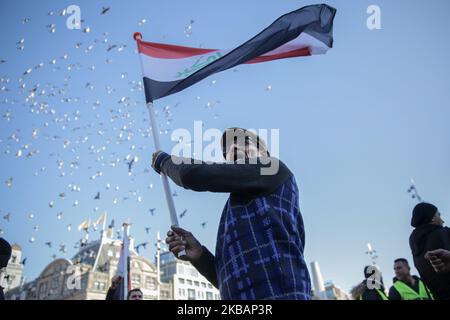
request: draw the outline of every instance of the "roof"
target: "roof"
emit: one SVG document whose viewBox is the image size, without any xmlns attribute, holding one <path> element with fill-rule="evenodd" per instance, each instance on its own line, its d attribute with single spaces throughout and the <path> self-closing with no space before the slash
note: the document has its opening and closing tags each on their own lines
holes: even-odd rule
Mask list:
<svg viewBox="0 0 450 320">
<path fill-rule="evenodd" d="M 105 271 L 109 265 L 109 260 L 117 260 L 119 259 L 122 241 L 105 238 L 101 239 L 103 240 L 98 240 L 90 242 L 79 251 L 72 259 L 73 263 L 75 264 L 79 263 L 92 266 L 92 268 L 97 260 L 96 269 L 99 271 Z M 137 254 L 134 250 L 134 248 L 130 248 L 130 256 L 137 256 Z"/>
<path fill-rule="evenodd" d="M 21 246 L 15 243 L 15 245 L 14 243 L 11 247 L 12 250 L 15 250 L 22 251 L 22 250 Z"/>
</svg>

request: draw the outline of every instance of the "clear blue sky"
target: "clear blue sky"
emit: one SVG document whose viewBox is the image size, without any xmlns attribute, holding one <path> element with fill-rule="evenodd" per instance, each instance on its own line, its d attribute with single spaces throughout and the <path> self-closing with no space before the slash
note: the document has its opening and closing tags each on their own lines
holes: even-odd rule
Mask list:
<svg viewBox="0 0 450 320">
<path fill-rule="evenodd" d="M 439 207 L 445 219 L 450 211 L 450 131 L 449 50 L 447 17 L 450 7 L 449 1 L 400 0 L 394 1 L 328 1 L 337 9 L 334 32 L 336 45 L 327 55 L 283 60 L 237 68 L 215 75 L 184 91 L 156 102 L 161 128 L 193 128 L 193 120 L 203 120 L 206 128 L 244 127 L 280 129 L 280 157 L 295 174 L 301 191 L 301 205 L 306 229 L 306 259 L 319 261 L 324 277 L 347 290 L 361 280 L 363 267 L 371 261 L 365 254 L 367 242 L 371 242 L 380 255 L 379 262 L 387 285 L 391 284 L 393 259 L 400 257 L 411 258 L 408 244 L 410 213 L 415 203 L 406 192 L 410 176 L 414 177 L 422 196 Z M 153 146 L 152 139 L 141 134 L 149 127 L 142 91 L 129 91 L 140 78 L 139 62 L 131 35 L 136 31 L 143 32 L 144 40 L 210 48 L 233 48 L 252 37 L 281 15 L 312 2 L 306 1 L 134 1 L 0 1 L 0 61 L 0 77 L 4 79 L 0 92 L 0 215 L 11 213 L 10 223 L 0 218 L 4 238 L 22 245 L 27 262 L 26 275 L 28 280 L 35 278 L 50 261 L 52 254 L 64 255 L 58 251 L 59 243 L 67 244 L 69 258 L 77 251 L 72 246 L 82 236 L 75 227 L 89 217 L 95 220 L 104 211 L 119 224 L 129 217 L 133 223 L 131 231 L 137 242 L 154 241 L 158 229 L 164 234 L 170 225 L 159 177 L 149 168 Z M 196 193 L 178 188 L 175 201 L 178 211 L 189 210 L 180 223 L 213 251 L 220 214 L 227 197 L 223 194 Z M 91 27 L 90 33 L 65 28 L 66 18 L 58 14 L 70 4 L 80 5 L 84 28 Z M 382 30 L 369 31 L 366 27 L 366 10 L 369 4 L 379 4 L 382 12 Z M 128 155 L 140 157 L 129 177 L 124 159 Z M 25 100 L 30 91 L 38 84 L 35 107 Z M 172 122 L 168 125 L 161 109 L 170 106 Z M 173 145 L 168 135 L 162 135 L 164 149 L 170 150 Z M 150 244 L 143 254 L 153 260 L 154 246 Z M 192 36 L 187 37 L 183 31 L 193 19 Z M 81 192 L 71 192 L 67 186 L 71 183 L 81 187 Z M 106 49 L 113 44 L 126 46 L 123 51 Z M 106 15 L 99 15 L 103 5 L 112 7 Z M 25 49 L 19 51 L 16 43 L 23 38 Z M 56 31 L 51 34 L 46 26 L 55 23 Z M 13 185 L 9 189 L 4 181 L 13 177 Z M 29 150 L 40 151 L 29 158 L 25 157 Z M 158 209 L 153 217 L 147 210 L 153 207 Z M 62 170 L 58 169 L 58 160 L 65 161 Z M 18 149 L 24 150 L 22 157 L 15 157 Z M 15 132 L 20 140 L 7 139 Z M 33 128 L 38 130 L 37 137 L 32 139 Z M 71 161 L 78 161 L 78 167 L 70 167 Z M 58 212 L 64 212 L 61 221 L 56 218 Z M 53 241 L 52 250 L 43 244 Z M 21 76 L 29 68 L 34 68 L 30 74 Z M 119 103 L 122 97 L 127 97 L 127 104 Z M 93 200 L 99 190 L 102 199 Z M 73 225 L 72 231 L 65 230 L 68 223 Z M 137 23 L 144 18 L 148 21 L 141 26 Z M 152 228 L 149 235 L 144 232 L 147 226 Z M 103 174 L 91 181 L 97 171 Z M 95 43 L 90 53 L 84 50 Z M 97 99 L 101 105 L 92 110 Z M 115 168 L 109 164 L 120 159 Z M 42 61 L 43 68 L 34 69 Z M 71 143 L 64 149 L 65 139 Z M 200 227 L 207 220 L 207 228 Z M 91 239 L 99 236 L 91 232 Z M 209 101 L 214 106 L 205 108 Z"/>
</svg>

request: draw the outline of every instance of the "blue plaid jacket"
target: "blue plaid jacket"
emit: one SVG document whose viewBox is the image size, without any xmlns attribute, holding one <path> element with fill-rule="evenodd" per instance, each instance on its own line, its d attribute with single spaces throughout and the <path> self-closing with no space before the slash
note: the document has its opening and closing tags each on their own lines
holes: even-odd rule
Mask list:
<svg viewBox="0 0 450 320">
<path fill-rule="evenodd" d="M 229 300 L 260 300 L 264 299 L 307 300 L 311 299 L 311 281 L 303 255 L 305 242 L 304 224 L 299 207 L 299 192 L 293 175 L 281 161 L 275 159 L 279 164 L 278 172 L 272 176 L 261 175 L 261 168 L 269 165 L 255 164 L 190 164 L 188 160 L 181 164 L 174 164 L 166 153 L 159 156 L 155 170 L 164 172 L 176 183 L 182 187 L 198 191 L 229 192 L 230 196 L 223 210 L 218 230 L 215 257 L 204 246 L 201 258 L 193 264 L 209 281 L 219 288 L 222 299 Z"/>
<path fill-rule="evenodd" d="M 226 204 L 220 222 L 216 246 L 215 263 L 219 287 L 222 298 L 243 300 L 252 299 L 274 299 L 309 300 L 311 288 L 309 275 L 305 262 L 303 254 L 305 240 L 304 227 L 298 204 L 298 190 L 293 175 L 271 194 L 255 198 L 245 203 L 238 197 L 232 194 Z"/>
</svg>

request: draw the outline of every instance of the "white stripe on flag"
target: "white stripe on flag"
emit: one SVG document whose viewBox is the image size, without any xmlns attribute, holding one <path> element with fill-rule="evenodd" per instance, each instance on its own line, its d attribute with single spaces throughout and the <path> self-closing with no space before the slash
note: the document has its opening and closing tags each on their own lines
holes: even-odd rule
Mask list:
<svg viewBox="0 0 450 320">
<path fill-rule="evenodd" d="M 181 80 L 230 52 L 232 50 L 219 50 L 186 58 L 172 59 L 155 58 L 142 53 L 140 53 L 142 61 L 143 75 L 148 78 L 156 81 L 165 82 Z M 309 48 L 311 54 L 324 54 L 330 49 L 325 43 L 304 32 L 300 36 L 281 46 L 261 56 L 268 56 L 276 54 L 280 54 L 303 48 Z"/>
</svg>

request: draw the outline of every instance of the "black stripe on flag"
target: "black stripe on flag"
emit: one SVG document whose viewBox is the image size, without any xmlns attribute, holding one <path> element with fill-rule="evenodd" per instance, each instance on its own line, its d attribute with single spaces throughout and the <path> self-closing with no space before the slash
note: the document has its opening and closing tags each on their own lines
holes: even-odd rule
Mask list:
<svg viewBox="0 0 450 320">
<path fill-rule="evenodd" d="M 336 9 L 325 4 L 306 6 L 281 16 L 268 27 L 254 37 L 235 49 L 184 79 L 175 81 L 165 82 L 157 81 L 144 77 L 144 86 L 147 103 L 155 100 L 178 92 L 190 86 L 215 73 L 223 71 L 243 63 L 267 53 L 296 38 L 304 32 L 321 41 L 331 48 L 333 44 L 333 21 L 336 13 Z"/>
</svg>

